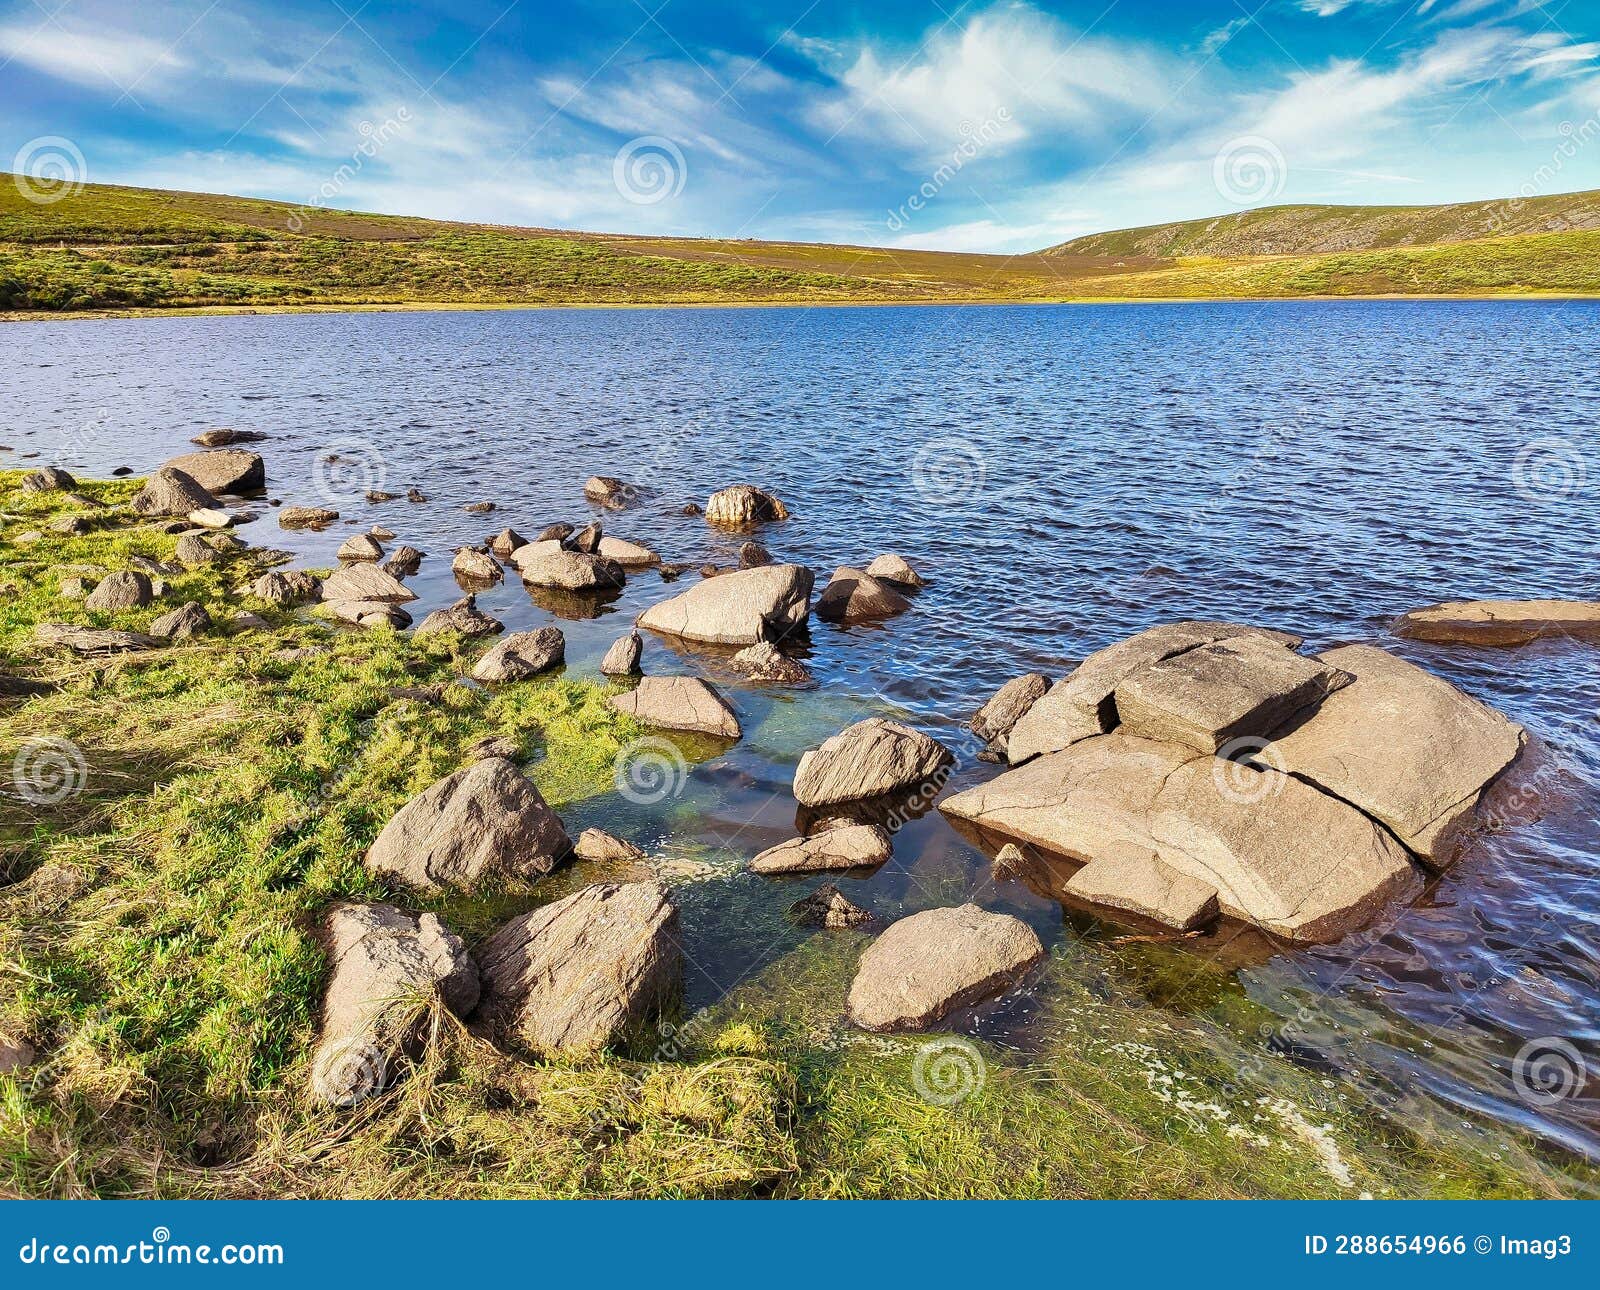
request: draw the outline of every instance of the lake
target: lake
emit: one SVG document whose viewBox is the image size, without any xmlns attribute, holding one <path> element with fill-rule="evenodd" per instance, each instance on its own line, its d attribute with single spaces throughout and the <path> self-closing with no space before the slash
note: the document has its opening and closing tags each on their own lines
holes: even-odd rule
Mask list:
<svg viewBox="0 0 1600 1290">
<path fill-rule="evenodd" d="M 1431 669 L 1528 726 L 1536 744 L 1518 775 L 1521 820 L 1478 841 L 1411 906 L 1338 943 L 1284 954 L 1248 935 L 1112 950 L 1121 989 L 1178 1012 L 1225 1012 L 1228 998 L 1253 1000 L 1281 1018 L 1266 1040 L 1380 1103 L 1462 1134 L 1493 1124 L 1600 1153 L 1600 1095 L 1531 1097 L 1513 1073 L 1557 1040 L 1600 1062 L 1599 651 L 1560 641 L 1498 651 L 1397 641 L 1386 628 L 1400 612 L 1451 597 L 1600 597 L 1593 496 L 1600 479 L 1600 389 L 1591 360 L 1600 304 L 1412 301 L 1024 307 L 662 309 L 200 317 L 37 323 L 5 327 L 0 462 L 45 461 L 96 477 L 124 464 L 143 474 L 213 425 L 264 432 L 271 498 L 327 506 L 430 553 L 416 579 L 419 615 L 457 597 L 448 554 L 509 524 L 530 537 L 551 521 L 592 519 L 679 562 L 736 564 L 739 541 L 680 511 L 725 483 L 756 482 L 783 497 L 794 517 L 758 535 L 777 557 L 829 572 L 895 550 L 930 580 L 911 612 L 881 626 L 840 629 L 813 623 L 809 660 L 820 687 L 795 693 L 727 684 L 747 733 L 732 749 L 691 750 L 692 772 L 565 810 L 570 832 L 591 824 L 694 859 L 703 876 L 683 889 L 690 1006 L 713 1002 L 793 943 L 776 914 L 815 884 L 742 875 L 743 860 L 795 832 L 790 780 L 800 752 L 864 714 L 897 714 L 958 752 L 957 790 L 992 774 L 963 723 L 996 686 L 1029 669 L 1061 676 L 1083 655 L 1151 624 L 1184 618 L 1227 618 L 1298 632 L 1312 648 L 1373 641 Z M 885 916 L 968 899 L 1027 918 L 1061 955 L 1127 932 L 990 875 L 989 861 L 932 812 L 899 831 L 893 860 L 869 876 L 836 879 L 849 897 Z M 567 634 L 568 672 L 587 674 L 641 608 L 678 590 L 647 571 L 593 618 L 535 601 L 514 576 L 478 601 L 513 630 L 557 622 Z M 323 566 L 352 528 L 284 534 L 266 509 L 244 537 Z M 599 472 L 642 484 L 643 501 L 627 512 L 602 514 L 582 500 L 583 479 Z M 1024 1051 L 1031 1042 L 1026 1008 L 970 1021 Z M 647 638 L 646 671 L 695 671 L 698 660 Z M 412 487 L 431 502 L 367 504 L 363 491 Z M 492 516 L 462 510 L 482 498 L 498 503 Z"/>
</svg>

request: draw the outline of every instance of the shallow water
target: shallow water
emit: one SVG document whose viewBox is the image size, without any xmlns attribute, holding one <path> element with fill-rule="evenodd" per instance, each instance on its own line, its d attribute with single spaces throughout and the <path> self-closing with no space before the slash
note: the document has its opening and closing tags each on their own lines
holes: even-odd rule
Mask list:
<svg viewBox="0 0 1600 1290">
<path fill-rule="evenodd" d="M 570 311 L 178 318 L 28 324 L 0 329 L 0 462 L 49 461 L 96 477 L 124 464 L 144 473 L 211 425 L 262 431 L 273 499 L 337 508 L 430 553 L 414 585 L 419 614 L 457 597 L 448 554 L 510 523 L 528 537 L 550 522 L 593 519 L 678 561 L 734 563 L 739 542 L 678 511 L 726 482 L 757 481 L 784 497 L 795 517 L 758 535 L 779 558 L 830 569 L 901 551 L 931 580 L 912 612 L 884 626 L 842 630 L 814 623 L 810 658 L 820 689 L 781 693 L 728 683 L 747 732 L 733 749 L 688 747 L 696 764 L 655 802 L 598 797 L 565 812 L 573 830 L 591 824 L 692 857 L 727 877 L 685 889 L 691 1006 L 713 1001 L 796 942 L 780 911 L 815 884 L 739 876 L 742 860 L 795 832 L 789 777 L 801 751 L 865 713 L 894 712 L 947 741 L 961 756 L 955 787 L 990 774 L 961 723 L 1000 682 L 1031 668 L 1059 675 L 1086 653 L 1156 621 L 1228 618 L 1298 631 L 1312 647 L 1372 640 L 1436 671 L 1530 727 L 1538 746 L 1495 798 L 1506 827 L 1477 841 L 1418 901 L 1338 944 L 1288 953 L 1231 932 L 1166 955 L 1150 996 L 1176 1009 L 1204 1007 L 1220 962 L 1236 987 L 1283 1016 L 1274 1045 L 1365 1079 L 1374 1098 L 1421 1108 L 1456 1107 L 1600 1155 L 1600 783 L 1600 651 L 1561 642 L 1500 652 L 1395 641 L 1385 627 L 1403 609 L 1458 596 L 1600 596 L 1592 513 L 1600 391 L 1587 350 L 1600 325 L 1596 303 L 1297 303 L 1170 306 Z M 837 880 L 852 898 L 886 916 L 969 898 L 1023 915 L 1052 941 L 1127 933 L 990 873 L 987 858 L 932 812 L 899 831 L 894 859 L 871 876 Z M 533 601 L 515 578 L 478 599 L 513 630 L 557 621 L 567 634 L 569 671 L 586 674 L 642 607 L 677 590 L 647 571 L 595 618 L 566 618 Z M 324 566 L 351 528 L 284 534 L 267 511 L 243 535 Z M 638 507 L 602 514 L 581 499 L 582 480 L 596 472 L 644 484 Z M 1536 1097 L 1521 1078 L 1539 1057 L 1588 1063 L 1571 1096 Z M 691 670 L 703 664 L 649 639 L 646 670 Z M 361 492 L 415 485 L 432 501 L 366 504 Z M 1026 1023 L 1004 1015 L 974 1020 L 1025 1044 Z M 1144 981 L 1150 953 L 1128 948 L 1129 980 Z M 488 517 L 461 508 L 482 498 L 499 504 Z"/>
</svg>

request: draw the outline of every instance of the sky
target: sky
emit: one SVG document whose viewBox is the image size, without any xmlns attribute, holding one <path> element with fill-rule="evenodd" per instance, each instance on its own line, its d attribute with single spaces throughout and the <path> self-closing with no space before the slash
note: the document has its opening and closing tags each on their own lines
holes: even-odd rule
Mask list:
<svg viewBox="0 0 1600 1290">
<path fill-rule="evenodd" d="M 259 196 L 318 206 L 499 223 L 632 233 L 757 238 L 996 252 L 1030 251 L 1091 232 L 1287 203 L 1420 204 L 1600 188 L 1600 0 L 1090 0 L 1086 3 L 788 0 L 455 0 L 0 0 L 0 168 L 104 182 Z"/>
</svg>

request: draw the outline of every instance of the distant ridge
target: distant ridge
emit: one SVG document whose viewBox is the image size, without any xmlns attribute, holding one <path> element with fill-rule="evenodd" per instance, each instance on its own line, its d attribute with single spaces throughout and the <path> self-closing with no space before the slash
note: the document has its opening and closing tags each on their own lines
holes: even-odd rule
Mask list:
<svg viewBox="0 0 1600 1290">
<path fill-rule="evenodd" d="M 1578 193 L 1430 206 L 1344 206 L 1290 205 L 1259 208 L 1215 217 L 1132 228 L 1080 237 L 1045 250 L 1045 255 L 1173 257 L 1194 256 L 1220 257 L 1327 254 L 1458 243 L 1494 237 L 1600 230 L 1600 190 Z"/>
</svg>

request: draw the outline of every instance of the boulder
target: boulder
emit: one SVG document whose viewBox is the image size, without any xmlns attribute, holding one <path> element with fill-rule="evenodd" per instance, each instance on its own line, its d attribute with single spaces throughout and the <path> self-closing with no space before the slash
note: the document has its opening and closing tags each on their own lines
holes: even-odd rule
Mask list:
<svg viewBox="0 0 1600 1290">
<path fill-rule="evenodd" d="M 549 872 L 572 848 L 561 822 L 526 776 L 507 758 L 486 758 L 446 776 L 407 802 L 389 821 L 365 855 L 366 867 L 422 890 L 473 889 L 485 881 L 508 878 L 531 879 Z"/>
<path fill-rule="evenodd" d="M 567 549 L 590 555 L 598 554 L 603 537 L 602 526 L 597 522 L 592 522 L 570 535 L 563 544 Z"/>
<path fill-rule="evenodd" d="M 76 600 L 84 599 L 92 589 L 92 585 L 85 577 L 73 575 L 63 578 L 59 585 L 59 594 L 62 598 Z"/>
<path fill-rule="evenodd" d="M 987 912 L 973 904 L 924 911 L 893 923 L 863 954 L 848 996 L 847 1012 L 854 1024 L 873 1031 L 900 1031 L 925 1029 L 955 1011 L 1005 993 L 1046 956 L 1043 945 L 1031 927 L 1012 916 Z"/>
<path fill-rule="evenodd" d="M 548 526 L 536 537 L 535 542 L 553 541 L 559 545 L 575 532 L 574 526 L 568 523 L 558 522 Z"/>
<path fill-rule="evenodd" d="M 1398 636 L 1421 641 L 1489 646 L 1516 646 L 1544 637 L 1568 637 L 1588 641 L 1600 640 L 1600 602 L 1547 599 L 1543 600 L 1495 600 L 1446 602 L 1406 613 L 1395 622 L 1394 630 Z"/>
<path fill-rule="evenodd" d="M 116 630 L 101 630 L 56 623 L 40 623 L 35 626 L 35 639 L 44 646 L 65 648 L 82 655 L 155 649 L 160 643 L 153 637 L 141 633 Z"/>
<path fill-rule="evenodd" d="M 888 553 L 877 557 L 866 566 L 865 572 L 876 579 L 903 587 L 918 589 L 925 586 L 925 581 L 905 559 L 896 554 Z"/>
<path fill-rule="evenodd" d="M 770 552 L 762 544 L 752 541 L 746 541 L 739 547 L 739 557 L 740 567 L 746 569 L 765 566 L 773 563 Z"/>
<path fill-rule="evenodd" d="M 1334 938 L 1366 922 L 1384 903 L 1415 885 L 1415 874 L 1404 851 L 1385 830 L 1357 810 L 1290 775 L 1229 762 L 1182 745 L 1144 739 L 1118 732 L 1084 740 L 940 802 L 941 812 L 1078 860 L 1089 861 L 1139 848 L 1176 870 L 1217 889 L 1221 911 L 1295 942 Z"/>
<path fill-rule="evenodd" d="M 461 940 L 445 928 L 435 914 L 410 914 L 386 903 L 337 905 L 328 916 L 327 933 L 330 980 L 323 1004 L 321 1037 L 313 1060 L 311 1087 L 313 1100 L 325 1106 L 351 1107 L 382 1091 L 395 1078 L 397 1062 L 421 1044 L 430 1004 L 436 999 L 460 1017 L 475 1009 L 480 995 L 478 971 Z"/>
<path fill-rule="evenodd" d="M 1328 694 L 1351 682 L 1350 676 L 1268 639 L 1245 636 L 1203 645 L 1136 670 L 1119 682 L 1113 694 L 1121 730 L 1129 734 L 1184 744 L 1201 752 L 1216 753 L 1243 739 L 1260 740 L 1298 712 L 1318 705 Z"/>
<path fill-rule="evenodd" d="M 978 711 L 971 720 L 969 727 L 979 738 L 990 744 L 1001 758 L 1006 754 L 1006 740 L 1017 723 L 1050 688 L 1050 680 L 1045 674 L 1035 672 L 1016 677 L 1004 684 Z"/>
<path fill-rule="evenodd" d="M 816 615 L 822 620 L 844 624 L 892 616 L 910 608 L 910 602 L 888 584 L 858 569 L 840 566 L 817 599 Z"/>
<path fill-rule="evenodd" d="M 873 922 L 872 914 L 849 900 L 832 883 L 820 885 L 814 892 L 792 905 L 789 910 L 789 916 L 804 924 L 836 930 L 862 926 Z"/>
<path fill-rule="evenodd" d="M 160 516 L 167 515 L 186 516 L 198 510 L 217 508 L 216 499 L 196 480 L 182 471 L 168 467 L 163 467 L 150 476 L 141 490 L 131 499 L 130 506 L 135 514 L 143 516 Z"/>
<path fill-rule="evenodd" d="M 749 862 L 750 871 L 762 874 L 798 873 L 847 869 L 878 865 L 889 859 L 892 853 L 892 840 L 884 829 L 874 824 L 854 824 L 832 829 L 809 837 L 793 839 L 761 852 Z"/>
<path fill-rule="evenodd" d="M 375 562 L 383 559 L 384 551 L 378 540 L 369 534 L 356 534 L 349 537 L 339 548 L 336 554 L 339 561 L 360 562 Z"/>
<path fill-rule="evenodd" d="M 476 638 L 496 634 L 504 630 L 503 622 L 477 609 L 473 595 L 467 595 L 446 608 L 434 611 L 426 616 L 416 629 L 414 637 L 422 637 L 441 632 L 455 632 L 467 638 Z"/>
<path fill-rule="evenodd" d="M 666 888 L 656 883 L 598 884 L 513 919 L 490 936 L 478 950 L 484 991 L 478 1020 L 491 1034 L 540 1055 L 590 1055 L 640 1036 L 681 989 L 682 964 L 677 911 Z"/>
<path fill-rule="evenodd" d="M 338 511 L 326 508 L 287 506 L 281 509 L 278 515 L 278 521 L 281 528 L 288 530 L 308 528 L 317 529 L 324 528 L 341 518 Z"/>
<path fill-rule="evenodd" d="M 760 641 L 738 651 L 729 660 L 730 667 L 755 682 L 773 684 L 808 685 L 815 681 L 806 665 L 783 655 L 771 642 Z"/>
<path fill-rule="evenodd" d="M 120 571 L 108 575 L 98 583 L 85 600 L 85 607 L 93 611 L 116 612 L 148 606 L 153 598 L 153 586 L 150 578 L 142 572 Z"/>
<path fill-rule="evenodd" d="M 758 523 L 786 520 L 790 515 L 783 503 L 774 495 L 754 486 L 742 484 L 725 488 L 711 495 L 705 507 L 705 518 L 710 523 L 726 527 L 743 527 Z"/>
<path fill-rule="evenodd" d="M 387 558 L 380 565 L 381 569 L 397 579 L 401 579 L 416 574 L 424 557 L 424 553 L 416 548 L 406 544 L 393 549 Z"/>
<path fill-rule="evenodd" d="M 77 516 L 65 516 L 51 521 L 47 526 L 49 531 L 64 534 L 68 536 L 83 536 L 89 533 L 93 527 L 87 519 Z"/>
<path fill-rule="evenodd" d="M 531 631 L 514 633 L 499 642 L 476 662 L 471 673 L 473 680 L 485 683 L 500 683 L 529 679 L 560 665 L 564 660 L 565 638 L 559 628 L 545 627 Z"/>
<path fill-rule="evenodd" d="M 673 597 L 648 608 L 638 617 L 638 624 L 647 629 L 700 642 L 743 646 L 762 640 L 780 641 L 803 628 L 808 618 L 813 578 L 809 569 L 789 563 L 731 572 L 702 582 Z"/>
<path fill-rule="evenodd" d="M 188 639 L 209 629 L 212 623 L 209 613 L 199 602 L 190 601 L 178 608 L 156 618 L 150 625 L 150 635 L 164 639 Z"/>
<path fill-rule="evenodd" d="M 589 828 L 582 831 L 574 845 L 574 854 L 580 859 L 596 862 L 637 862 L 646 858 L 646 853 L 635 845 L 597 828 Z"/>
<path fill-rule="evenodd" d="M 942 774 L 954 761 L 949 751 L 932 738 L 898 723 L 872 717 L 849 727 L 802 755 L 794 775 L 794 795 L 802 805 L 817 806 L 861 800 L 922 784 Z"/>
<path fill-rule="evenodd" d="M 235 534 L 226 532 L 217 532 L 206 539 L 215 550 L 225 555 L 234 555 L 249 549 L 247 542 Z"/>
<path fill-rule="evenodd" d="M 499 583 L 503 577 L 502 567 L 494 557 L 472 548 L 461 548 L 455 554 L 452 564 L 452 573 L 461 582 L 480 585 Z"/>
<path fill-rule="evenodd" d="M 401 604 L 416 600 L 416 595 L 405 587 L 398 579 L 371 563 L 362 562 L 344 566 L 334 571 L 322 585 L 322 596 L 325 601 L 359 601 Z"/>
<path fill-rule="evenodd" d="M 586 481 L 583 489 L 585 498 L 595 503 L 623 505 L 634 490 L 631 486 L 616 478 L 604 476 L 593 476 Z"/>
<path fill-rule="evenodd" d="M 43 467 L 30 472 L 23 477 L 20 486 L 24 493 L 36 493 L 54 491 L 72 490 L 78 487 L 77 482 L 71 474 L 61 468 L 53 467 Z"/>
<path fill-rule="evenodd" d="M 165 462 L 164 468 L 180 471 L 192 478 L 209 492 L 236 494 L 262 491 L 267 484 L 263 457 L 252 451 L 237 449 L 220 449 L 184 454 Z"/>
<path fill-rule="evenodd" d="M 251 584 L 250 593 L 257 598 L 276 605 L 287 606 L 318 598 L 321 594 L 322 584 L 320 579 L 306 571 L 293 570 L 264 573 Z"/>
<path fill-rule="evenodd" d="M 212 507 L 198 509 L 189 513 L 186 517 L 189 522 L 204 528 L 218 531 L 227 530 L 235 525 L 235 516 L 219 508 Z"/>
<path fill-rule="evenodd" d="M 659 555 L 648 548 L 635 543 L 612 537 L 602 537 L 598 543 L 596 554 L 602 557 L 611 560 L 626 569 L 648 568 L 660 563 Z"/>
<path fill-rule="evenodd" d="M 1114 696 L 1117 685 L 1138 669 L 1202 645 L 1243 636 L 1263 637 L 1293 649 L 1301 643 L 1300 638 L 1278 632 L 1222 622 L 1187 621 L 1153 627 L 1089 655 L 1071 674 L 1051 687 L 1018 721 L 1007 738 L 1007 753 L 1011 764 L 1018 765 L 1038 755 L 1059 751 L 1078 741 L 1111 731 L 1118 724 Z"/>
<path fill-rule="evenodd" d="M 1355 806 L 1386 825 L 1402 843 L 1436 868 L 1449 863 L 1461 829 L 1469 823 L 1486 788 L 1518 758 L 1528 738 L 1523 728 L 1425 670 L 1373 646 L 1351 645 L 1323 652 L 1321 662 L 1355 678 L 1351 684 L 1330 696 L 1306 721 L 1279 735 L 1261 757 L 1271 764 Z"/>
<path fill-rule="evenodd" d="M 528 544 L 527 540 L 508 526 L 489 540 L 489 548 L 494 555 L 502 559 L 509 559 L 515 551 Z"/>
<path fill-rule="evenodd" d="M 178 537 L 175 547 L 174 558 L 180 565 L 191 569 L 223 562 L 223 555 L 199 534 L 188 533 Z"/>
<path fill-rule="evenodd" d="M 519 559 L 518 565 L 523 581 L 532 586 L 579 592 L 590 592 L 614 590 L 625 585 L 625 572 L 615 562 L 589 554 L 557 548 Z"/>
<path fill-rule="evenodd" d="M 1150 853 L 1131 848 L 1120 853 L 1109 851 L 1081 868 L 1065 883 L 1066 892 L 1091 904 L 1127 911 L 1181 931 L 1193 930 L 1214 921 L 1219 915 L 1218 891 L 1213 885 L 1172 868 Z"/>
<path fill-rule="evenodd" d="M 599 671 L 606 676 L 626 676 L 639 673 L 642 650 L 642 637 L 635 631 L 618 638 L 608 649 L 600 664 Z"/>
<path fill-rule="evenodd" d="M 739 739 L 742 732 L 737 716 L 729 705 L 705 682 L 693 677 L 670 676 L 666 677 L 643 677 L 635 689 L 611 696 L 611 705 L 644 724 L 664 728 L 704 733 L 726 739 Z"/>
<path fill-rule="evenodd" d="M 217 448 L 239 443 L 260 441 L 268 439 L 268 435 L 259 432 L 241 431 L 229 428 L 211 428 L 192 438 L 190 442 L 205 448 Z"/>
</svg>

